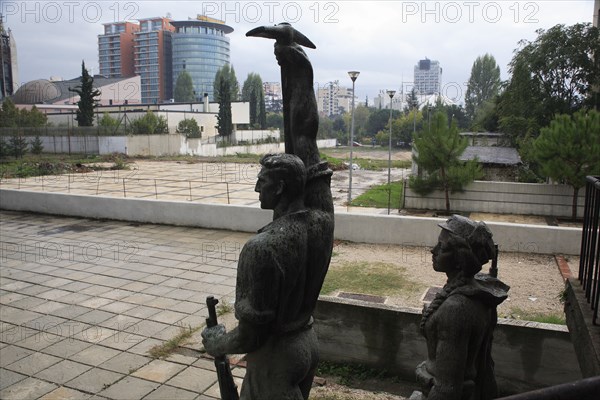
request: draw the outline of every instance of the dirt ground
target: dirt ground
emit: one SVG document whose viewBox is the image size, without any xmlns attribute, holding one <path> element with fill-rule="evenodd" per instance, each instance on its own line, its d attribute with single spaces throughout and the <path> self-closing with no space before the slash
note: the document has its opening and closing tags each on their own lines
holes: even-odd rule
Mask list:
<svg viewBox="0 0 600 400">
<path fill-rule="evenodd" d="M 356 158 L 374 159 L 381 160 L 388 160 L 389 156 L 388 150 L 379 146 L 376 147 L 365 146 L 361 147 L 355 147 L 353 150 L 353 157 Z M 339 147 L 334 149 L 323 149 L 322 151 L 328 155 L 339 158 L 350 158 L 350 149 L 347 147 Z M 411 150 L 400 149 L 392 149 L 392 160 L 411 160 L 412 155 Z"/>
<path fill-rule="evenodd" d="M 553 256 L 522 253 L 500 253 L 498 262 L 499 278 L 511 287 L 508 299 L 499 306 L 499 316 L 520 319 L 524 319 L 520 312 L 562 315 L 564 306 L 560 301 L 560 296 L 565 286 Z M 393 265 L 398 268 L 399 272 L 418 285 L 415 291 L 399 291 L 387 298 L 386 304 L 422 309 L 423 305 L 422 297 L 430 286 L 444 286 L 446 278 L 445 274 L 435 272 L 432 267 L 430 248 L 392 245 L 384 245 L 341 242 L 335 247 L 330 269 L 334 269 L 349 262 L 380 262 Z M 568 261 L 574 273 L 579 261 L 575 256 Z M 483 272 L 487 272 L 489 264 L 483 266 Z"/>
</svg>

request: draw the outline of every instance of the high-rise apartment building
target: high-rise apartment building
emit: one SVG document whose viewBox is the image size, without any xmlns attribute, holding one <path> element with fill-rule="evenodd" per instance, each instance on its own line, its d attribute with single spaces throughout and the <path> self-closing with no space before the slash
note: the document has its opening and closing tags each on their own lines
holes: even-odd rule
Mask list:
<svg viewBox="0 0 600 400">
<path fill-rule="evenodd" d="M 153 18 L 139 19 L 140 26 L 139 31 L 134 33 L 135 38 L 134 53 L 135 71 L 141 78 L 141 95 L 143 103 L 159 103 L 165 100 L 171 99 L 173 90 L 172 81 L 172 32 L 176 30 L 171 24 L 170 18 L 158 17 Z"/>
<path fill-rule="evenodd" d="M 352 89 L 338 86 L 337 81 L 328 83 L 325 87 L 319 88 L 316 93 L 318 110 L 319 112 L 329 116 L 342 114 L 342 113 L 350 111 L 352 100 Z"/>
<path fill-rule="evenodd" d="M 279 112 L 283 110 L 282 99 L 283 101 L 281 84 L 278 82 L 263 82 L 263 90 L 265 97 L 265 106 L 267 111 L 272 112 Z"/>
<path fill-rule="evenodd" d="M 424 95 L 438 94 L 441 92 L 442 72 L 439 62 L 425 58 L 418 63 L 414 68 L 414 84 L 419 94 Z"/>
<path fill-rule="evenodd" d="M 17 56 L 16 43 L 10 29 L 7 32 L 4 28 L 2 14 L 0 14 L 0 100 L 2 100 L 6 97 L 14 94 L 18 88 L 18 71 Z"/>
<path fill-rule="evenodd" d="M 199 14 L 196 19 L 190 19 L 183 21 L 172 21 L 171 24 L 176 28 L 172 36 L 173 62 L 173 88 L 180 73 L 185 70 L 192 78 L 196 99 L 202 99 L 204 93 L 208 93 L 209 99 L 213 101 L 213 85 L 216 73 L 223 66 L 230 63 L 230 40 L 226 35 L 233 32 L 233 28 L 227 25 L 223 21 L 210 18 Z"/>
<path fill-rule="evenodd" d="M 104 34 L 98 35 L 99 61 L 100 74 L 108 78 L 129 77 L 135 75 L 134 54 L 134 34 L 139 31 L 139 25 L 131 22 L 104 23 Z"/>
</svg>

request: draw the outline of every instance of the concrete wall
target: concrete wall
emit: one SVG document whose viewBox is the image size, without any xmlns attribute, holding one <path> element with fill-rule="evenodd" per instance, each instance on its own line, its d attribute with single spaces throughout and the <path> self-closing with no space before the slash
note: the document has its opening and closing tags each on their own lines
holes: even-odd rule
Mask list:
<svg viewBox="0 0 600 400">
<path fill-rule="evenodd" d="M 162 135 L 99 136 L 40 136 L 44 147 L 44 152 L 57 153 L 107 154 L 118 152 L 133 156 L 193 155 L 212 157 L 217 156 L 234 156 L 239 153 L 244 154 L 259 154 L 276 153 L 285 151 L 284 143 L 271 143 L 256 145 L 219 147 L 214 143 L 203 143 L 201 138 L 192 138 L 188 139 L 179 134 L 166 134 Z M 318 148 L 330 148 L 336 146 L 336 139 L 317 140 Z"/>
<path fill-rule="evenodd" d="M 273 130 L 236 130 L 235 135 L 237 141 L 246 141 L 253 142 L 259 140 L 263 140 L 269 138 L 273 138 L 279 140 L 280 138 L 280 132 L 278 128 Z"/>
<path fill-rule="evenodd" d="M 421 313 L 415 310 L 337 298 L 321 296 L 314 315 L 322 360 L 338 362 L 359 363 L 394 373 L 407 380 L 415 380 L 415 365 L 426 359 L 427 345 L 419 330 Z M 493 354 L 496 376 L 501 394 L 517 393 L 581 379 L 581 375 L 568 330 L 564 326 L 500 319 L 494 335 Z"/>
<path fill-rule="evenodd" d="M 96 136 L 39 136 L 44 148 L 43 152 L 58 153 L 72 153 L 95 154 L 99 154 L 100 150 L 100 139 Z M 32 137 L 28 139 L 31 141 Z"/>
<path fill-rule="evenodd" d="M 465 192 L 450 193 L 450 206 L 453 211 L 481 212 L 544 215 L 559 217 L 571 217 L 571 211 L 573 189 L 567 185 L 534 184 L 522 183 L 476 181 L 465 187 Z M 405 208 L 414 209 L 445 210 L 445 201 L 444 192 L 436 191 L 424 197 L 419 196 L 405 184 Z M 581 189 L 579 194 L 578 205 L 578 215 L 583 216 L 585 190 Z"/>
<path fill-rule="evenodd" d="M 271 220 L 265 216 L 272 214 L 257 207 L 209 204 L 143 199 L 126 199 L 110 197 L 75 195 L 68 194 L 5 189 L 0 189 L 0 208 L 9 210 L 26 211 L 63 215 L 124 220 L 140 222 L 183 225 L 254 232 Z M 345 213 L 336 213 L 335 239 L 367 243 L 395 244 L 432 247 L 436 243 L 439 230 L 438 224 L 444 219 Z M 489 222 L 489 226 L 501 251 L 516 252 L 527 252 L 543 254 L 579 254 L 580 246 L 581 229 L 532 225 Z"/>
</svg>

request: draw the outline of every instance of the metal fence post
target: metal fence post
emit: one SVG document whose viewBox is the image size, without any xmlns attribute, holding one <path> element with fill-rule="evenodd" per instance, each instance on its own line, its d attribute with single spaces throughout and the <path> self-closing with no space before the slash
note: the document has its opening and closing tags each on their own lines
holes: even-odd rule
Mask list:
<svg viewBox="0 0 600 400">
<path fill-rule="evenodd" d="M 126 198 L 126 189 L 125 178 L 122 179 L 123 184 L 123 188 L 124 198 Z"/>
<path fill-rule="evenodd" d="M 226 182 L 227 196 L 227 200 L 229 205 L 230 203 L 230 197 L 229 188 L 229 184 L 230 183 Z"/>
</svg>

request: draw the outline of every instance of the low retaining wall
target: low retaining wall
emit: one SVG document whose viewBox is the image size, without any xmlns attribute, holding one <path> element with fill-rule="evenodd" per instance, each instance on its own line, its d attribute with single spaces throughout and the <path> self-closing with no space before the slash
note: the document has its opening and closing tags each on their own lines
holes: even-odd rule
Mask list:
<svg viewBox="0 0 600 400">
<path fill-rule="evenodd" d="M 567 185 L 539 184 L 500 182 L 475 181 L 465 187 L 465 192 L 450 193 L 450 205 L 452 210 L 464 212 L 480 212 L 554 216 L 561 217 L 572 217 L 572 207 L 573 189 Z M 405 198 L 404 207 L 410 209 L 445 210 L 445 197 L 444 192 L 436 191 L 424 197 L 419 196 L 405 184 Z M 581 189 L 579 194 L 578 201 L 578 215 L 583 216 L 585 190 Z"/>
<path fill-rule="evenodd" d="M 45 152 L 54 153 L 112 154 L 116 152 L 134 156 L 196 155 L 209 157 L 242 154 L 260 154 L 284 152 L 284 143 L 269 143 L 257 145 L 248 145 L 217 147 L 217 143 L 202 143 L 202 138 L 188 138 L 180 134 L 159 134 L 153 135 L 103 136 L 40 136 Z M 335 148 L 337 143 L 336 139 L 317 140 L 317 147 L 322 148 Z"/>
<path fill-rule="evenodd" d="M 415 366 L 427 358 L 427 348 L 425 340 L 419 331 L 420 313 L 414 310 L 343 299 L 321 296 L 314 315 L 319 344 L 321 359 L 334 362 L 358 363 L 391 372 L 406 380 L 415 380 Z M 500 319 L 494 335 L 493 354 L 496 377 L 502 394 L 520 393 L 526 391 L 581 379 L 581 375 L 568 330 L 564 326 Z"/>
<path fill-rule="evenodd" d="M 8 210 L 37 212 L 50 214 L 132 221 L 138 222 L 193 226 L 249 232 L 255 232 L 271 220 L 273 213 L 256 207 L 145 199 L 138 199 L 80 195 L 7 189 L 0 189 L 0 208 Z M 431 247 L 435 245 L 439 232 L 438 224 L 444 219 L 417 217 L 343 213 L 336 213 L 335 239 L 357 242 Z M 546 254 L 580 254 L 581 229 L 558 227 L 490 222 L 488 224 L 501 251 Z"/>
</svg>

